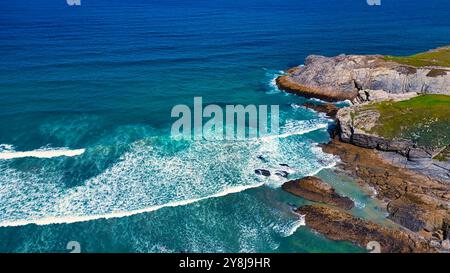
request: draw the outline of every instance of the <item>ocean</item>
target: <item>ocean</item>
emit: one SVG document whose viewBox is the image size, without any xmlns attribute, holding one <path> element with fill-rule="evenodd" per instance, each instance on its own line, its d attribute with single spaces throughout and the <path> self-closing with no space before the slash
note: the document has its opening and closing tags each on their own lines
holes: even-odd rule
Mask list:
<svg viewBox="0 0 450 273">
<path fill-rule="evenodd" d="M 70 252 L 70 241 L 78 242 L 82 252 L 359 252 L 366 250 L 346 242 L 333 242 L 306 228 L 302 216 L 292 213 L 291 206 L 309 203 L 281 190 L 280 186 L 287 180 L 277 176 L 263 177 L 255 174 L 254 169 L 285 170 L 290 172 L 290 179 L 316 174 L 335 186 L 338 192 L 351 197 L 358 205 L 351 211 L 356 215 L 382 222 L 386 214 L 352 179 L 332 172 L 339 159 L 322 152 L 318 145 L 329 140 L 327 128 L 333 122 L 324 116 L 297 106 L 308 99 L 279 92 L 273 80 L 286 69 L 303 63 L 306 55 L 369 54 L 407 55 L 450 44 L 450 2 L 445 0 L 381 0 L 381 6 L 369 6 L 365 0 L 316 1 L 288 0 L 207 0 L 129 1 L 81 0 L 81 6 L 70 6 L 64 1 L 9 1 L 1 0 L 0 8 L 0 252 Z M 180 104 L 192 105 L 194 97 L 202 97 L 204 104 L 231 105 L 280 105 L 281 136 L 273 138 L 231 142 L 221 141 L 174 140 L 169 133 L 172 125 L 171 108 Z"/>
</svg>

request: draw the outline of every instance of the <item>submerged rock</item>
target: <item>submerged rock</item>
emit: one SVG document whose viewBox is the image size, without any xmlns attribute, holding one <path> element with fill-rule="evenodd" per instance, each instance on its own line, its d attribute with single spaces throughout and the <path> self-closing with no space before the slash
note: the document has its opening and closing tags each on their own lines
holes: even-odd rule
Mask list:
<svg viewBox="0 0 450 273">
<path fill-rule="evenodd" d="M 295 212 L 305 215 L 305 222 L 308 227 L 315 230 L 332 240 L 349 241 L 365 248 L 370 246 L 370 244 L 379 244 L 381 253 L 400 253 L 423 252 L 437 252 L 426 241 L 415 234 L 411 232 L 383 227 L 375 223 L 358 218 L 344 211 L 334 208 L 316 205 L 310 205 L 301 207 Z"/>
<path fill-rule="evenodd" d="M 275 175 L 280 176 L 284 178 L 287 178 L 289 174 L 287 171 L 279 170 L 278 169 L 275 173 Z"/>
<path fill-rule="evenodd" d="M 264 157 L 262 155 L 258 155 L 257 158 L 261 160 L 261 161 L 265 163 L 269 161 Z"/>
<path fill-rule="evenodd" d="M 256 169 L 255 172 L 255 174 L 265 176 L 267 177 L 271 175 L 270 171 L 263 169 Z"/>
<path fill-rule="evenodd" d="M 295 195 L 306 199 L 311 201 L 324 203 L 337 206 L 341 208 L 349 210 L 354 207 L 354 203 L 351 199 L 347 197 L 343 197 L 336 193 L 334 188 L 320 179 L 316 177 L 304 177 L 304 178 L 287 182 L 283 184 L 282 188 L 286 191 L 291 193 Z"/>
</svg>

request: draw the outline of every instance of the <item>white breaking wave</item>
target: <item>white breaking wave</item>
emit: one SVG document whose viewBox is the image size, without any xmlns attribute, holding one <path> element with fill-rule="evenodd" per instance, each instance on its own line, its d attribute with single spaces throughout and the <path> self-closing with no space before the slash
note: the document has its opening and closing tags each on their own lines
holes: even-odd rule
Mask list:
<svg viewBox="0 0 450 273">
<path fill-rule="evenodd" d="M 307 128 L 296 131 L 292 131 L 283 133 L 276 135 L 270 135 L 261 137 L 261 139 L 270 139 L 285 138 L 296 135 L 301 135 L 312 132 L 317 130 L 324 129 L 328 127 L 328 125 L 324 123 L 320 123 L 322 124 L 317 124 L 310 128 Z"/>
<path fill-rule="evenodd" d="M 310 98 L 309 100 L 325 104 L 329 102 L 326 101 L 318 98 Z"/>
<path fill-rule="evenodd" d="M 273 72 L 269 71 L 265 74 L 269 77 L 271 77 L 269 84 L 270 90 L 265 93 L 268 94 L 274 94 L 281 93 L 281 91 L 278 87 L 276 81 L 276 79 L 280 76 L 284 74 L 284 72 L 282 71 L 275 71 L 277 72 L 271 71 Z"/>
<path fill-rule="evenodd" d="M 314 147 L 314 143 L 299 141 L 288 136 L 301 134 L 327 127 L 327 120 L 318 119 L 309 121 L 288 120 L 280 135 L 274 136 L 258 141 L 251 141 L 224 143 L 211 141 L 173 142 L 170 138 L 152 137 L 140 140 L 130 144 L 129 150 L 116 162 L 99 174 L 91 177 L 74 187 L 66 187 L 63 162 L 49 162 L 31 172 L 11 167 L 9 161 L 0 159 L 0 210 L 5 213 L 0 214 L 0 226 L 21 226 L 30 224 L 43 225 L 82 222 L 100 219 L 120 218 L 153 211 L 168 207 L 182 206 L 203 200 L 227 195 L 263 185 L 280 186 L 284 180 L 275 175 L 266 178 L 255 174 L 254 170 L 261 168 L 276 171 L 284 168 L 279 163 L 289 164 L 289 174 L 301 177 L 320 170 L 335 163 L 335 159 Z M 90 153 L 84 160 L 97 160 L 102 150 L 97 153 Z M 300 226 L 300 221 L 293 226 L 288 226 L 285 230 Z M 17 152 L 6 150 L 0 150 L 0 154 Z M 258 156 L 262 156 L 268 160 L 261 160 Z"/>
<path fill-rule="evenodd" d="M 354 198 L 352 198 L 350 199 L 354 202 L 355 206 L 356 207 L 360 209 L 362 209 L 366 207 L 366 204 L 365 203 Z"/>
<path fill-rule="evenodd" d="M 307 225 L 306 224 L 305 219 L 305 215 L 301 215 L 296 213 L 299 217 L 299 219 L 298 220 L 293 222 L 291 225 L 290 229 L 286 232 L 285 237 L 288 237 L 292 235 L 296 232 L 299 227 Z"/>
<path fill-rule="evenodd" d="M 0 144 L 0 152 L 7 151 L 9 151 L 14 150 L 14 146 L 9 144 Z"/>
<path fill-rule="evenodd" d="M 0 145 L 3 149 L 0 150 L 0 159 L 12 159 L 28 157 L 43 158 L 51 158 L 64 156 L 71 157 L 80 155 L 84 153 L 86 149 L 78 149 L 72 150 L 65 148 L 51 148 L 39 149 L 31 151 L 14 151 L 12 145 L 3 144 Z"/>
<path fill-rule="evenodd" d="M 319 168 L 305 176 L 314 176 L 316 175 L 323 170 L 328 169 L 334 168 L 336 166 L 336 162 L 332 162 L 328 165 L 326 165 Z"/>
<path fill-rule="evenodd" d="M 120 218 L 153 211 L 168 207 L 174 207 L 187 205 L 193 203 L 204 200 L 212 198 L 222 197 L 233 193 L 237 193 L 248 189 L 255 188 L 262 186 L 265 183 L 257 183 L 259 184 L 244 186 L 239 186 L 227 189 L 210 196 L 202 197 L 188 200 L 176 201 L 169 203 L 131 211 L 122 211 L 96 215 L 65 216 L 63 217 L 45 217 L 37 219 L 20 220 L 0 222 L 0 227 L 24 226 L 30 224 L 42 225 L 59 224 L 67 224 L 102 219 Z"/>
</svg>

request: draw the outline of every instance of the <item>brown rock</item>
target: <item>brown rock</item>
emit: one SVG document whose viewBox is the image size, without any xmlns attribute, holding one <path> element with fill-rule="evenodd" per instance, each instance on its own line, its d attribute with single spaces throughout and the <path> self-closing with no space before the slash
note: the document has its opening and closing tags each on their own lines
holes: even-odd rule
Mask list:
<svg viewBox="0 0 450 273">
<path fill-rule="evenodd" d="M 450 201 L 447 195 L 450 185 L 418 174 L 406 169 L 395 166 L 383 159 L 376 150 L 361 148 L 335 139 L 330 143 L 322 147 L 325 152 L 337 155 L 341 158 L 341 167 L 359 180 L 360 182 L 368 184 L 376 189 L 378 193 L 378 198 L 386 201 L 390 219 L 399 224 L 413 231 L 419 232 L 424 231 L 433 233 L 439 230 L 443 230 L 443 234 L 447 235 L 448 222 L 450 217 L 450 211 L 448 205 Z"/>
<path fill-rule="evenodd" d="M 344 211 L 330 207 L 314 205 L 300 207 L 297 212 L 305 216 L 306 225 L 322 234 L 331 240 L 348 241 L 352 242 L 362 247 L 368 246 L 369 242 L 375 241 L 380 244 L 380 251 L 386 253 L 437 252 L 426 241 L 415 234 L 404 230 L 389 229 L 368 221 L 355 217 Z"/>
<path fill-rule="evenodd" d="M 328 116 L 334 118 L 336 115 L 339 109 L 338 107 L 331 103 L 321 104 L 315 104 L 307 102 L 308 103 L 303 103 L 302 106 L 313 110 L 319 112 L 324 113 Z"/>
<path fill-rule="evenodd" d="M 287 92 L 303 96 L 309 98 L 317 98 L 330 101 L 341 101 L 349 99 L 352 100 L 357 96 L 357 91 L 348 93 L 340 91 L 336 89 L 328 89 L 325 91 L 320 87 L 309 86 L 300 84 L 292 80 L 291 76 L 281 76 L 276 79 L 276 83 L 279 88 Z"/>
<path fill-rule="evenodd" d="M 442 228 L 444 226 L 444 222 L 447 212 L 445 209 L 441 209 L 436 203 L 437 201 L 425 195 L 407 192 L 399 198 L 393 200 L 388 203 L 387 209 L 389 213 L 389 218 L 413 231 L 418 232 L 422 230 L 425 230 L 429 232 L 433 231 L 444 234 Z"/>
<path fill-rule="evenodd" d="M 304 178 L 296 180 L 289 181 L 283 184 L 282 188 L 286 191 L 291 193 L 295 195 L 306 199 L 311 201 L 324 203 L 336 206 L 348 210 L 354 207 L 354 203 L 351 199 L 347 197 L 343 197 L 336 193 L 334 188 L 320 179 L 316 177 L 304 177 Z"/>
</svg>

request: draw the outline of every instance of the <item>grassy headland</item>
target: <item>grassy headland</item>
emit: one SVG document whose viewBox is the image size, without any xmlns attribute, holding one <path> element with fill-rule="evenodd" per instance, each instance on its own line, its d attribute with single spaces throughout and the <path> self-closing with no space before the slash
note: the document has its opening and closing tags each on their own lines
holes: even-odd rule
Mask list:
<svg viewBox="0 0 450 273">
<path fill-rule="evenodd" d="M 417 67 L 434 66 L 450 67 L 450 47 L 443 47 L 437 49 L 426 52 L 404 57 L 398 56 L 385 56 L 384 59 L 388 61 L 392 61 L 403 64 Z"/>
<path fill-rule="evenodd" d="M 396 102 L 387 101 L 366 106 L 366 110 L 375 110 L 381 114 L 377 123 L 371 130 L 371 132 L 388 139 L 410 139 L 420 146 L 430 148 L 441 148 L 450 145 L 450 96 L 442 95 L 422 95 L 409 100 Z"/>
</svg>

